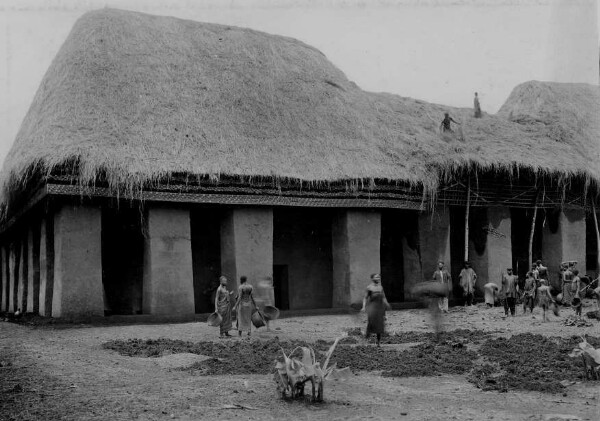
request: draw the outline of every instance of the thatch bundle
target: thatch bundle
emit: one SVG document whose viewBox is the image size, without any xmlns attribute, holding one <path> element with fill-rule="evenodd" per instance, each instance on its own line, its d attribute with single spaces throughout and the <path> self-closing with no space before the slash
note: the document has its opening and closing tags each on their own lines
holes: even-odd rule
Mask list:
<svg viewBox="0 0 600 421">
<path fill-rule="evenodd" d="M 46 74 L 4 164 L 1 176 L 3 202 L 36 171 L 46 174 L 68 162 L 76 164 L 76 180 L 83 184 L 94 183 L 98 174 L 105 174 L 113 191 L 131 194 L 176 172 L 218 180 L 223 175 L 246 178 L 264 177 L 305 182 L 366 181 L 365 186 L 378 179 L 406 182 L 432 191 L 437 188 L 440 178 L 457 169 L 504 170 L 512 172 L 521 168 L 600 180 L 598 136 L 599 87 L 549 85 L 547 94 L 528 99 L 530 90 L 542 92 L 546 85 L 536 83 L 519 87 L 499 115 L 473 119 L 471 109 L 456 109 L 392 95 L 363 92 L 315 49 L 296 40 L 252 30 L 109 9 L 87 13 L 79 19 Z M 448 136 L 439 134 L 439 125 L 445 110 L 462 123 L 460 133 Z M 572 107 L 560 112 L 565 104 L 563 90 L 571 92 Z M 580 113 L 579 100 L 597 120 Z M 526 102 L 540 104 L 539 110 Z M 544 110 L 556 108 L 556 115 Z M 532 112 L 530 119 L 521 117 Z"/>
</svg>

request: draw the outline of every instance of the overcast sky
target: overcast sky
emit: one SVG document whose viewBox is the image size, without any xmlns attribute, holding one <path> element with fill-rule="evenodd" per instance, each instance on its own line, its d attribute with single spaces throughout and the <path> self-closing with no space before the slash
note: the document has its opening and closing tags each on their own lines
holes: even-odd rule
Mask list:
<svg viewBox="0 0 600 421">
<path fill-rule="evenodd" d="M 105 7 L 112 7 L 215 23 L 241 26 L 297 38 L 318 48 L 352 80 L 365 90 L 389 92 L 455 106 L 471 106 L 473 91 L 478 91 L 485 111 L 496 112 L 515 85 L 529 80 L 598 83 L 599 19 L 598 0 L 325 0 L 319 1 L 273 0 L 1 0 L 0 17 L 5 29 L 0 32 L 0 125 L 0 161 L 6 155 L 44 74 L 77 18 L 87 11 Z"/>
</svg>

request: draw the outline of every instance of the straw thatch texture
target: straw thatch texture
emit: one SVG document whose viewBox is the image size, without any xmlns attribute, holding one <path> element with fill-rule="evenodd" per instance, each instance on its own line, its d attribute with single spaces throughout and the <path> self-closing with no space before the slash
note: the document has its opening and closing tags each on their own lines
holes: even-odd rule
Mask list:
<svg viewBox="0 0 600 421">
<path fill-rule="evenodd" d="M 472 110 L 451 108 L 388 94 L 369 93 L 362 91 L 315 49 L 296 40 L 245 29 L 108 9 L 86 14 L 79 19 L 46 74 L 4 164 L 1 176 L 3 201 L 35 171 L 47 173 L 67 162 L 76 162 L 79 183 L 93 183 L 99 173 L 105 173 L 113 190 L 132 193 L 143 185 L 161 180 L 176 172 L 218 179 L 222 175 L 246 177 L 270 177 L 311 182 L 393 180 L 406 182 L 432 190 L 438 186 L 440 175 L 467 166 L 487 170 L 514 170 L 520 167 L 600 179 L 599 165 L 593 167 L 598 146 L 591 146 L 590 130 L 579 128 L 583 135 L 566 139 L 547 126 L 514 123 L 503 117 L 486 115 L 481 119 L 471 118 Z M 462 123 L 460 132 L 453 136 L 440 135 L 438 127 L 445 110 Z M 590 107 L 598 106 L 597 88 Z"/>
<path fill-rule="evenodd" d="M 596 180 L 600 179 L 600 87 L 586 84 L 571 84 L 540 82 L 526 82 L 516 87 L 498 113 L 498 115 L 518 124 L 532 135 L 546 141 L 540 141 L 539 146 L 534 153 L 550 163 L 556 170 L 567 174 L 587 171 Z"/>
</svg>

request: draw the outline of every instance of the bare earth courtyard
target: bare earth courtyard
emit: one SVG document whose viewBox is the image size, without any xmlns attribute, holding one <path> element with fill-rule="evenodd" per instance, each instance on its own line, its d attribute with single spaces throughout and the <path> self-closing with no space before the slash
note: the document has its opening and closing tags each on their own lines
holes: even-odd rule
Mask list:
<svg viewBox="0 0 600 421">
<path fill-rule="evenodd" d="M 184 369 L 207 357 L 186 353 L 167 353 L 152 358 L 130 357 L 103 347 L 108 341 L 161 338 L 194 342 L 238 343 L 240 338 L 218 339 L 218 330 L 203 323 L 116 326 L 56 325 L 37 327 L 0 322 L 0 420 L 57 419 L 76 420 L 99 419 L 130 419 L 157 420 L 161 419 L 338 420 L 367 419 L 446 420 L 536 420 L 571 419 L 600 420 L 600 383 L 591 381 L 572 381 L 559 393 L 516 390 L 500 391 L 484 391 L 468 380 L 466 375 L 443 374 L 426 377 L 383 377 L 380 372 L 357 372 L 347 381 L 327 383 L 325 387 L 325 402 L 321 404 L 284 400 L 279 397 L 271 374 L 203 375 L 201 371 Z M 542 323 L 540 310 L 536 309 L 533 317 L 529 315 L 505 319 L 501 308 L 488 309 L 480 306 L 467 309 L 454 308 L 444 320 L 445 330 L 465 329 L 487 333 L 489 338 L 508 337 L 522 333 L 540 334 L 546 337 L 600 336 L 600 325 L 595 321 L 588 327 L 566 326 L 563 322 L 573 311 L 566 309 L 546 323 Z M 330 341 L 352 328 L 365 326 L 360 318 L 347 315 L 328 315 L 280 319 L 273 324 L 271 333 L 261 329 L 253 334 L 252 345 L 258 346 L 276 337 L 281 341 L 301 340 L 311 342 L 321 339 Z M 390 333 L 430 332 L 429 315 L 424 309 L 388 312 L 387 325 Z M 384 344 L 380 352 L 370 343 L 374 359 L 391 350 L 410 350 L 415 344 Z M 367 345 L 362 338 L 354 336 L 355 347 Z M 471 350 L 473 344 L 467 343 L 464 352 Z M 593 309 L 589 302 L 584 311 Z"/>
</svg>

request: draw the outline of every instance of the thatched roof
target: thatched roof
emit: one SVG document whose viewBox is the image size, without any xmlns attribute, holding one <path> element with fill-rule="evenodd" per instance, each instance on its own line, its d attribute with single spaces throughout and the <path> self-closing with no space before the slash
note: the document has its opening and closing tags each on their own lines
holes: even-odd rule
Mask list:
<svg viewBox="0 0 600 421">
<path fill-rule="evenodd" d="M 46 74 L 4 164 L 1 177 L 4 198 L 36 169 L 46 174 L 67 162 L 77 162 L 79 182 L 91 183 L 100 172 L 106 174 L 113 189 L 133 191 L 141 185 L 179 173 L 201 176 L 269 177 L 310 182 L 324 182 L 383 179 L 406 182 L 434 190 L 445 173 L 466 166 L 489 170 L 528 168 L 532 170 L 582 176 L 599 180 L 597 122 L 600 97 L 598 87 L 530 83 L 517 88 L 498 116 L 486 115 L 480 119 L 471 118 L 471 109 L 457 109 L 388 94 L 367 93 L 354 84 L 319 51 L 297 40 L 239 28 L 109 9 L 88 13 L 78 20 Z M 441 136 L 438 129 L 445 110 L 462 123 L 462 133 L 456 136 Z M 597 120 L 582 115 L 579 104 L 584 104 Z M 562 111 L 566 91 L 573 107 Z M 551 123 L 555 115 L 545 110 L 558 110 L 559 125 Z M 506 118 L 511 109 L 516 123 Z M 528 111 L 537 117 L 522 119 Z"/>
</svg>

